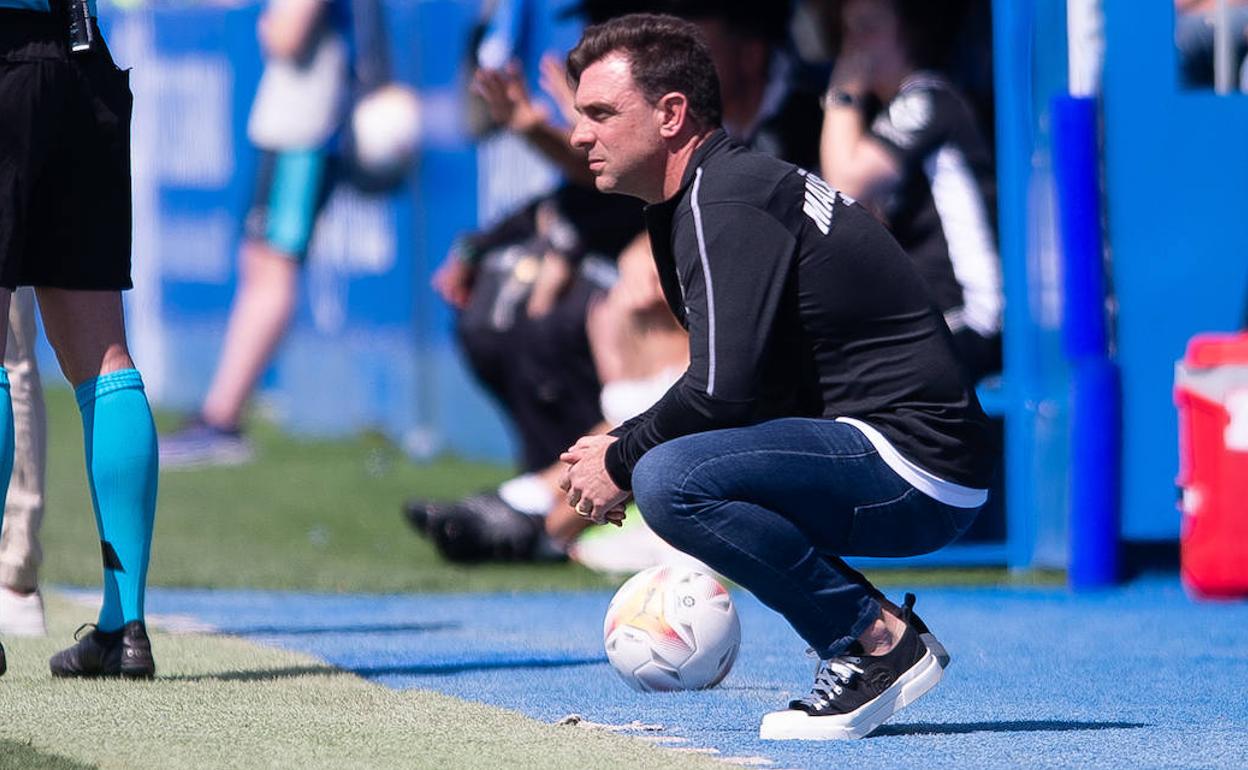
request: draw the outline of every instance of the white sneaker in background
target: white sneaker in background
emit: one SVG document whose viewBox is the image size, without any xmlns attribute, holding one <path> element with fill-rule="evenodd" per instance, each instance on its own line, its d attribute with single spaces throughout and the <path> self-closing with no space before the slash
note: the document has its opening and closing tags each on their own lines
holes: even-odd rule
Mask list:
<svg viewBox="0 0 1248 770">
<path fill-rule="evenodd" d="M 617 575 L 632 574 L 654 566 L 682 566 L 711 575 L 716 574 L 697 559 L 676 549 L 664 541 L 647 526 L 635 506 L 630 504 L 623 527 L 604 526 L 591 528 L 581 535 L 568 549 L 569 558 L 596 572 Z"/>
<path fill-rule="evenodd" d="M 42 598 L 38 591 L 26 594 L 16 592 L 6 587 L 0 586 L 0 635 L 16 637 L 40 637 L 46 635 L 45 613 Z"/>
</svg>

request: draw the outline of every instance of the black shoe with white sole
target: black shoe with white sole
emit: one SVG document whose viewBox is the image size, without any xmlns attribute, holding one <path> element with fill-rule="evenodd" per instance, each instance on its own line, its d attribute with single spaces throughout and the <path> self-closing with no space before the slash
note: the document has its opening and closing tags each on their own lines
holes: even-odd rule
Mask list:
<svg viewBox="0 0 1248 770">
<path fill-rule="evenodd" d="M 55 654 L 50 660 L 50 669 L 53 677 L 119 677 L 150 680 L 154 675 L 155 667 L 150 644 L 143 621 L 132 621 L 115 632 L 103 632 L 90 623 L 82 626 L 75 635 L 76 644 Z M 91 632 L 84 635 L 80 632 L 91 627 Z"/>
<path fill-rule="evenodd" d="M 872 656 L 861 654 L 861 648 L 857 643 L 845 654 L 819 662 L 810 695 L 791 702 L 787 710 L 766 714 L 760 728 L 760 738 L 767 740 L 840 740 L 863 738 L 902 708 L 924 694 L 941 680 L 943 669 L 937 657 L 924 642 L 913 624 L 908 622 L 906 630 L 894 648 L 884 655 Z"/>
</svg>

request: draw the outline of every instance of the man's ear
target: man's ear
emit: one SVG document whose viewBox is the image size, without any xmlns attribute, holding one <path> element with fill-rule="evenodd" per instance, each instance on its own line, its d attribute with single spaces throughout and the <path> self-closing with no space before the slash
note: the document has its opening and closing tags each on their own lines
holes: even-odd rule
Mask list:
<svg viewBox="0 0 1248 770">
<path fill-rule="evenodd" d="M 671 92 L 660 98 L 657 105 L 661 123 L 659 127 L 660 135 L 665 139 L 669 139 L 678 135 L 687 125 L 691 118 L 688 109 L 688 98 L 681 92 Z"/>
</svg>

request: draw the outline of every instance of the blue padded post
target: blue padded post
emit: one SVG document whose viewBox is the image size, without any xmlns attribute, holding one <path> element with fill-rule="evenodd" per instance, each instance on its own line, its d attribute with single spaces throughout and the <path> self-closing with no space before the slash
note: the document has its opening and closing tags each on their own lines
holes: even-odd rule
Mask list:
<svg viewBox="0 0 1248 770">
<path fill-rule="evenodd" d="M 1119 372 L 1109 354 L 1109 326 L 1106 309 L 1106 285 L 1102 235 L 1097 100 L 1063 95 L 1052 100 L 1053 152 L 1063 273 L 1063 348 L 1071 364 L 1070 560 L 1068 575 L 1072 589 L 1092 589 L 1112 584 L 1118 577 L 1118 554 L 1121 444 Z"/>
</svg>

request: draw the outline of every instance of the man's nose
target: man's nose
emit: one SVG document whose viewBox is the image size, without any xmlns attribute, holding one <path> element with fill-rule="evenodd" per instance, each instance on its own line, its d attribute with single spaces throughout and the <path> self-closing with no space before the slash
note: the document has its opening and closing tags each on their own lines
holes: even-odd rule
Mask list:
<svg viewBox="0 0 1248 770">
<path fill-rule="evenodd" d="M 579 117 L 575 123 L 570 138 L 570 144 L 579 149 L 587 150 L 593 145 L 593 138 L 592 134 L 586 126 L 586 122 L 583 117 Z"/>
</svg>

